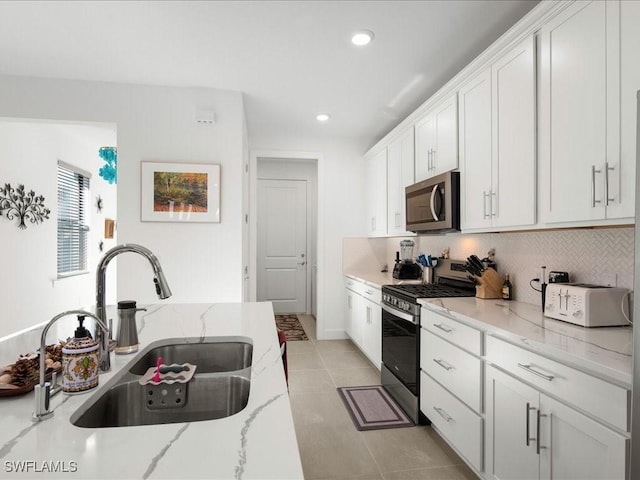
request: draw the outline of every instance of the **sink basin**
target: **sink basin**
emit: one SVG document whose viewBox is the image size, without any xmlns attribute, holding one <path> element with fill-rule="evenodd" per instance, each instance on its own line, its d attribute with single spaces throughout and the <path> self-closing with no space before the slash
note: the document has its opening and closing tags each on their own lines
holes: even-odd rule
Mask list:
<svg viewBox="0 0 640 480">
<path fill-rule="evenodd" d="M 250 387 L 250 379 L 247 370 L 244 375 L 239 374 L 196 374 L 188 384 L 176 383 L 162 386 L 169 391 L 167 396 L 171 397 L 174 389 L 186 389 L 186 401 L 153 408 L 148 405 L 151 401 L 146 387 L 139 384 L 137 378 L 117 384 L 101 395 L 97 401 L 85 409 L 81 408 L 71 416 L 71 422 L 78 427 L 94 428 L 132 426 L 190 422 L 224 418 L 239 412 L 247 405 Z M 152 397 L 161 398 L 161 393 L 155 388 Z"/>
<path fill-rule="evenodd" d="M 71 423 L 79 427 L 93 428 L 133 426 L 191 422 L 224 418 L 239 412 L 246 407 L 249 397 L 253 346 L 250 339 L 243 337 L 192 337 L 168 339 L 154 342 L 136 356 L 129 367 L 122 370 L 80 407 L 71 417 Z M 158 356 L 163 358 L 163 364 L 179 363 L 190 363 L 196 366 L 195 374 L 189 382 L 154 385 L 140 385 L 139 379 L 151 367 L 155 367 Z"/>
<path fill-rule="evenodd" d="M 189 363 L 197 366 L 196 373 L 209 373 L 241 370 L 251 365 L 253 347 L 249 340 L 242 337 L 197 337 L 189 337 L 178 339 L 167 339 L 156 342 L 145 348 L 129 371 L 136 375 L 144 375 L 150 367 L 155 367 L 157 358 L 162 356 L 164 364 L 179 363 Z"/>
</svg>

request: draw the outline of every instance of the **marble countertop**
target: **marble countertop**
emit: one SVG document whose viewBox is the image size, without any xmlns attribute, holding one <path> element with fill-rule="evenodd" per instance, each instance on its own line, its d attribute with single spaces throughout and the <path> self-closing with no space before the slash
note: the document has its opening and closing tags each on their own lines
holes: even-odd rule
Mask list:
<svg viewBox="0 0 640 480">
<path fill-rule="evenodd" d="M 18 397 L 0 398 L 0 478 L 118 478 L 297 479 L 303 476 L 271 303 L 239 303 L 235 304 L 160 304 L 147 306 L 148 310 L 137 314 L 140 350 L 155 340 L 174 337 L 245 336 L 253 340 L 253 356 L 250 393 L 246 408 L 230 417 L 208 421 L 144 426 L 93 429 L 76 427 L 70 423 L 70 416 L 92 395 L 98 395 L 109 379 L 132 362 L 136 355 L 112 355 L 112 370 L 100 376 L 100 385 L 92 393 L 70 396 L 60 393 L 51 399 L 53 414 L 49 419 L 33 423 L 31 418 L 34 407 L 34 392 Z M 21 335 L 1 342 L 20 342 Z"/>
<path fill-rule="evenodd" d="M 344 275 L 355 280 L 359 281 L 376 288 L 381 288 L 382 285 L 413 284 L 420 284 L 422 280 L 400 280 L 393 278 L 391 271 L 387 272 L 377 272 L 355 271 L 349 271 L 347 272 L 343 272 Z"/>
<path fill-rule="evenodd" d="M 521 302 L 472 298 L 439 298 L 437 299 L 422 299 L 418 301 L 426 307 L 484 331 L 489 334 L 562 362 L 627 388 L 631 388 L 632 373 L 633 331 L 631 327 L 607 327 L 587 328 L 545 317 L 542 312 L 540 306 Z M 377 288 L 383 285 L 407 283 L 421 283 L 414 280 L 397 280 L 392 278 L 391 272 L 344 271 L 344 275 Z"/>
<path fill-rule="evenodd" d="M 419 303 L 432 310 L 484 331 L 490 335 L 501 338 L 529 350 L 559 361 L 627 388 L 631 388 L 633 333 L 631 327 L 607 327 L 587 328 L 548 318 L 544 316 L 539 306 L 525 303 L 499 300 L 490 300 L 474 298 L 442 298 L 438 299 L 420 299 Z"/>
</svg>

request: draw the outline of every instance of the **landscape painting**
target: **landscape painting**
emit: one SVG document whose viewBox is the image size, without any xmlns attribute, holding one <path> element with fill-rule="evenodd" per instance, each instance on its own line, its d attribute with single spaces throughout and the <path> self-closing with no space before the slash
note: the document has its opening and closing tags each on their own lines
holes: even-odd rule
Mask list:
<svg viewBox="0 0 640 480">
<path fill-rule="evenodd" d="M 191 164 L 152 162 L 141 162 L 141 221 L 197 222 L 220 222 L 220 166 L 207 164 Z"/>
</svg>

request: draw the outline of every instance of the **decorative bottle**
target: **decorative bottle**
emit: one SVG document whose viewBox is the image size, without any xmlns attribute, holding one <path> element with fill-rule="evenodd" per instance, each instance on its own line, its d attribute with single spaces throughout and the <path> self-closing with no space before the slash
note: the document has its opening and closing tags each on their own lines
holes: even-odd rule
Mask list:
<svg viewBox="0 0 640 480">
<path fill-rule="evenodd" d="M 89 332 L 83 325 L 86 316 L 80 315 L 78 317 L 79 326 L 75 331 L 74 337 L 69 340 L 62 350 L 62 360 L 63 392 L 67 394 L 76 394 L 83 393 L 92 389 L 98 385 L 99 345 L 91 336 Z"/>
<path fill-rule="evenodd" d="M 502 288 L 502 299 L 505 300 L 512 300 L 512 296 L 513 292 L 512 285 L 510 281 L 510 277 L 508 272 L 505 275 L 505 279 Z"/>
</svg>

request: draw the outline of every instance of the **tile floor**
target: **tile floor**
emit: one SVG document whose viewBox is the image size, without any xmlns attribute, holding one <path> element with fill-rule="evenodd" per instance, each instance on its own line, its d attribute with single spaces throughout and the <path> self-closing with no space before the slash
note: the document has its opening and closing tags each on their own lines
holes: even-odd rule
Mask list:
<svg viewBox="0 0 640 480">
<path fill-rule="evenodd" d="M 476 476 L 438 435 L 428 426 L 358 432 L 336 391 L 336 387 L 380 384 L 379 372 L 349 340 L 315 340 L 315 319 L 307 314 L 298 316 L 310 340 L 288 342 L 289 389 L 293 415 L 304 474 L 306 480 L 335 480 L 339 479 L 378 480 L 414 479 L 419 480 L 477 480 Z"/>
</svg>

